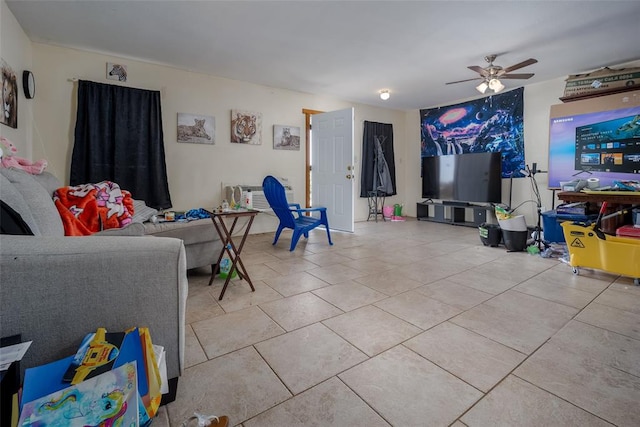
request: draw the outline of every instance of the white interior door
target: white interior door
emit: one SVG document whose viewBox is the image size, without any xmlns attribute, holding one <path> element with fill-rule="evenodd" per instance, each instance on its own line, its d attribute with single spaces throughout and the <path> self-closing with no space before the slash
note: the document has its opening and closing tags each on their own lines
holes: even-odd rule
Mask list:
<svg viewBox="0 0 640 427">
<path fill-rule="evenodd" d="M 327 207 L 329 224 L 331 229 L 354 232 L 354 185 L 353 166 L 354 162 L 353 151 L 354 112 L 353 108 L 312 115 L 312 167 L 311 171 L 312 183 L 312 206 L 322 206 Z"/>
</svg>

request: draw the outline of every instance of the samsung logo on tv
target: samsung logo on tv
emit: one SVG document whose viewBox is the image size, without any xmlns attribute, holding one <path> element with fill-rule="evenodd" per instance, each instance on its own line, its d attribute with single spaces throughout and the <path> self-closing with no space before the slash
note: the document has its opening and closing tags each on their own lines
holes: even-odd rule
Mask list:
<svg viewBox="0 0 640 427">
<path fill-rule="evenodd" d="M 570 122 L 574 120 L 573 119 L 571 116 L 570 118 L 566 118 L 554 119 L 553 121 L 554 125 L 556 123 Z"/>
</svg>

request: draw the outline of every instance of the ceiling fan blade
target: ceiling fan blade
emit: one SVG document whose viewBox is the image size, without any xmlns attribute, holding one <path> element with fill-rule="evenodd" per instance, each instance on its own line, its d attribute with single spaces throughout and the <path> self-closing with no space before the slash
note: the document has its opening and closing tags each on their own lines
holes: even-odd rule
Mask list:
<svg viewBox="0 0 640 427">
<path fill-rule="evenodd" d="M 519 63 L 503 69 L 504 73 L 508 73 L 515 70 L 531 65 L 538 62 L 535 58 L 530 58 L 526 60 Z"/>
<path fill-rule="evenodd" d="M 477 77 L 475 78 L 474 78 L 462 80 L 450 82 L 445 83 L 446 85 L 459 83 L 466 82 L 470 81 L 483 79 L 483 77 Z"/>
<path fill-rule="evenodd" d="M 483 68 L 479 66 L 468 66 L 467 68 L 478 73 L 484 77 L 488 76 L 489 73 Z"/>
<path fill-rule="evenodd" d="M 500 76 L 500 79 L 528 79 L 534 76 L 534 73 L 521 73 L 519 74 L 507 74 Z"/>
</svg>

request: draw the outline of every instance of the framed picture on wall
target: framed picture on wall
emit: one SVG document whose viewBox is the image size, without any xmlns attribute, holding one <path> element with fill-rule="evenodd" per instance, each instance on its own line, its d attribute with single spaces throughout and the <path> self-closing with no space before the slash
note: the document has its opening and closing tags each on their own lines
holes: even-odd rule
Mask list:
<svg viewBox="0 0 640 427">
<path fill-rule="evenodd" d="M 4 59 L 1 59 L 2 93 L 2 114 L 0 118 L 0 123 L 13 128 L 17 128 L 18 110 L 18 87 L 16 74 Z"/>
<path fill-rule="evenodd" d="M 184 113 L 178 113 L 177 138 L 177 142 L 186 143 L 215 144 L 215 117 L 211 116 L 207 116 Z"/>
<path fill-rule="evenodd" d="M 273 148 L 280 150 L 300 150 L 300 127 L 291 126 L 283 125 L 273 125 Z"/>
<path fill-rule="evenodd" d="M 237 143 L 255 145 L 261 145 L 262 123 L 262 114 L 258 112 L 245 111 L 232 109 L 231 112 L 231 120 L 230 139 L 231 143 Z"/>
<path fill-rule="evenodd" d="M 112 80 L 117 80 L 123 82 L 127 82 L 127 66 L 122 64 L 116 64 L 107 62 L 107 73 L 106 78 Z"/>
</svg>

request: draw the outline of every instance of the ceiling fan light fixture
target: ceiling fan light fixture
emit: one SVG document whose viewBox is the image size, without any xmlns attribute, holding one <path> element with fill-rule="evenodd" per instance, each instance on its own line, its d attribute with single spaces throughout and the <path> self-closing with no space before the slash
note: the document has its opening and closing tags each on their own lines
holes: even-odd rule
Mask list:
<svg viewBox="0 0 640 427">
<path fill-rule="evenodd" d="M 494 65 L 493 62 L 498 56 L 494 54 L 485 56 L 485 61 L 490 65 L 483 67 L 475 65 L 466 67 L 480 75 L 476 77 L 444 83 L 448 85 L 451 84 L 480 80 L 482 82 L 475 88 L 484 95 L 489 88 L 495 93 L 497 93 L 505 89 L 501 79 L 528 79 L 534 76 L 534 73 L 511 73 L 514 71 L 527 66 L 537 63 L 537 59 L 530 58 L 519 63 L 507 67 L 503 67 L 498 65 Z M 594 84 L 600 83 L 598 80 Z"/>
<path fill-rule="evenodd" d="M 486 91 L 488 87 L 488 86 L 487 82 L 482 82 L 480 85 L 476 86 L 476 88 L 480 93 L 484 94 Z"/>
<path fill-rule="evenodd" d="M 387 100 L 391 97 L 390 96 L 389 90 L 381 90 L 380 93 L 380 98 L 383 100 Z"/>
<path fill-rule="evenodd" d="M 489 81 L 488 86 L 491 89 L 496 93 L 497 93 L 504 89 L 505 87 L 498 79 L 494 78 Z"/>
</svg>

